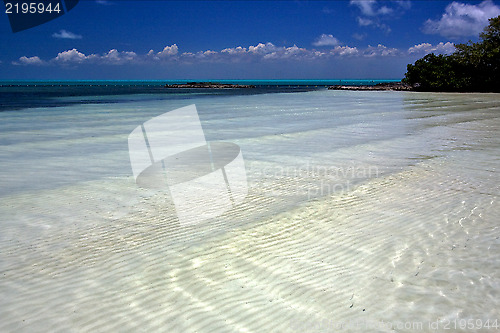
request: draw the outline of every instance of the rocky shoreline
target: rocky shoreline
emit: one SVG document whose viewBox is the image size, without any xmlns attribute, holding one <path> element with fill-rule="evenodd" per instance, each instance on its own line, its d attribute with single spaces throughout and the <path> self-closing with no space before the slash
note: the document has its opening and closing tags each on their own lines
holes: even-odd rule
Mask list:
<svg viewBox="0 0 500 333">
<path fill-rule="evenodd" d="M 341 85 L 330 86 L 328 89 L 331 90 L 342 90 L 365 91 L 414 91 L 415 89 L 410 85 L 400 82 L 389 82 L 385 83 L 381 83 L 374 85 L 349 86 Z"/>
<path fill-rule="evenodd" d="M 413 91 L 416 89 L 410 85 L 400 82 L 386 82 L 384 83 L 380 83 L 373 85 L 362 85 L 358 86 L 340 85 L 329 86 L 328 89 L 331 90 L 339 90 L 362 91 Z M 196 89 L 200 88 L 209 89 L 251 89 L 257 87 L 254 85 L 236 84 L 230 83 L 208 82 L 186 82 L 188 83 L 171 84 L 167 84 L 163 87 L 167 88 L 184 89 Z"/>
<path fill-rule="evenodd" d="M 186 82 L 188 83 L 176 84 L 169 84 L 165 85 L 165 88 L 198 88 L 221 89 L 237 89 L 235 88 L 243 89 L 247 89 L 256 88 L 256 86 L 254 85 L 227 84 L 223 83 L 211 82 Z"/>
</svg>

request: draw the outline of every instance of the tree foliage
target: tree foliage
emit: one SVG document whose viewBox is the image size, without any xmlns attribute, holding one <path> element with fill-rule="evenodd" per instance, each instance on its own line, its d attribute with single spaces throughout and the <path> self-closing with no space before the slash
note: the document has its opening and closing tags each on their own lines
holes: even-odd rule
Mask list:
<svg viewBox="0 0 500 333">
<path fill-rule="evenodd" d="M 475 43 L 459 44 L 455 46 L 456 51 L 449 56 L 430 54 L 407 66 L 404 82 L 413 85 L 416 89 L 426 91 L 485 91 L 500 92 L 500 16 L 489 20 L 489 24 L 480 35 L 480 41 Z"/>
</svg>

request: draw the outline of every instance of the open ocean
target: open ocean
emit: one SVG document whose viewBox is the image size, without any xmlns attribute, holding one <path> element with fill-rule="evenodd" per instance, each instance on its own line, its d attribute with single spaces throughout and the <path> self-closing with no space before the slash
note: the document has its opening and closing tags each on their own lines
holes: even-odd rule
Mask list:
<svg viewBox="0 0 500 333">
<path fill-rule="evenodd" d="M 500 94 L 388 92 L 326 90 L 326 86 L 336 84 L 373 84 L 387 80 L 333 80 L 329 81 L 237 81 L 243 84 L 259 84 L 257 89 L 164 89 L 163 85 L 175 81 L 156 81 L 0 82 L 0 332 L 364 332 L 500 332 Z M 133 179 L 127 137 L 138 126 L 156 116 L 195 103 L 207 142 L 232 142 L 241 148 L 249 191 L 244 201 L 221 215 L 193 225 L 180 223 L 168 191 L 139 188 Z"/>
</svg>

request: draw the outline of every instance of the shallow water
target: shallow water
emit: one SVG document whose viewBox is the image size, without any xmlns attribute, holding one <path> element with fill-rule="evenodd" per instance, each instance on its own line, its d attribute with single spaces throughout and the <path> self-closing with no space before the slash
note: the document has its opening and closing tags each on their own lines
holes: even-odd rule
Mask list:
<svg viewBox="0 0 500 333">
<path fill-rule="evenodd" d="M 500 178 L 500 94 L 430 94 L 425 93 L 322 91 L 205 97 L 191 96 L 184 99 L 154 100 L 136 97 L 110 104 L 77 104 L 54 108 L 33 108 L 0 113 L 0 254 L 1 331 L 65 331 L 276 332 L 353 332 L 434 331 L 435 326 L 461 331 L 461 320 L 474 319 L 474 327 L 462 331 L 476 331 L 488 321 L 500 323 L 500 206 L 498 201 Z M 242 147 L 250 193 L 242 204 L 219 217 L 194 225 L 180 225 L 167 192 L 140 189 L 133 180 L 126 138 L 135 127 L 161 113 L 196 103 L 207 141 L 230 141 Z"/>
</svg>

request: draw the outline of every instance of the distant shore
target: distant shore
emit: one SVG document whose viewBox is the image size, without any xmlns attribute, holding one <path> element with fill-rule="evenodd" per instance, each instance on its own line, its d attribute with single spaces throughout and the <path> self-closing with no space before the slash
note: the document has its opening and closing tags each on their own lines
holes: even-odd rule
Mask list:
<svg viewBox="0 0 500 333">
<path fill-rule="evenodd" d="M 328 86 L 328 90 L 340 90 L 369 91 L 411 91 L 415 89 L 411 86 L 400 82 L 383 82 L 372 85 L 336 85 Z M 185 83 L 166 84 L 164 88 L 187 89 L 199 88 L 212 89 L 249 89 L 256 88 L 256 85 L 246 84 L 227 83 L 211 82 L 189 82 Z"/>
<path fill-rule="evenodd" d="M 343 90 L 366 91 L 414 91 L 415 89 L 410 85 L 400 82 L 388 82 L 386 83 L 380 83 L 373 85 L 362 85 L 358 86 L 342 85 L 335 85 L 328 88 L 330 90 Z"/>
<path fill-rule="evenodd" d="M 176 84 L 167 84 L 166 83 L 165 88 L 199 88 L 222 89 L 247 89 L 256 88 L 256 85 L 234 84 L 225 83 L 209 82 L 186 82 L 188 83 Z"/>
</svg>

